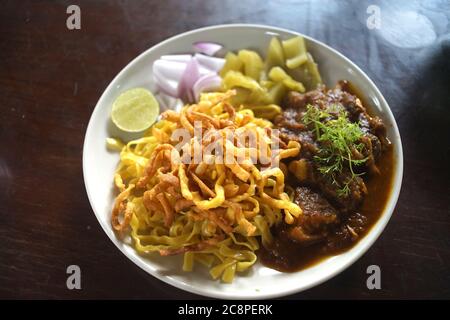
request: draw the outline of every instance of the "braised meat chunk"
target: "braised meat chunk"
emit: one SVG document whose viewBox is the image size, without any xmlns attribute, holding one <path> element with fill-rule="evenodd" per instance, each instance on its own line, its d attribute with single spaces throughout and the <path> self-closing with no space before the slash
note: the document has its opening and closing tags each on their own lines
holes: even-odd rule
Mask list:
<svg viewBox="0 0 450 320">
<path fill-rule="evenodd" d="M 279 128 L 281 139 L 286 142 L 293 140 L 298 141 L 302 146 L 298 161 L 307 160 L 309 161 L 290 165 L 290 170 L 297 178 L 301 185 L 311 186 L 320 190 L 327 199 L 341 212 L 351 212 L 357 209 L 361 204 L 367 191 L 364 181 L 361 177 L 366 174 L 376 174 L 380 173 L 375 163 L 390 142 L 386 138 L 385 127 L 380 118 L 370 116 L 360 99 L 350 92 L 350 84 L 345 81 L 340 81 L 334 89 L 327 89 L 323 86 L 303 94 L 296 92 L 289 92 L 284 100 L 283 113 L 274 119 L 275 125 Z"/>
<path fill-rule="evenodd" d="M 274 231 L 284 245 L 289 242 L 300 247 L 320 247 L 324 250 L 342 248 L 356 241 L 366 229 L 367 219 L 359 210 L 368 194 L 366 182 L 369 177 L 381 175 L 377 165 L 378 160 L 389 146 L 385 127 L 381 119 L 370 115 L 358 97 L 353 94 L 348 82 L 341 81 L 332 89 L 328 89 L 323 86 L 303 94 L 296 92 L 289 92 L 284 99 L 282 114 L 274 119 L 275 126 L 279 129 L 280 137 L 286 144 L 292 140 L 299 142 L 301 146 L 300 154 L 286 164 L 291 175 L 288 180 L 295 190 L 293 197 L 295 203 L 304 211 L 292 225 L 280 226 Z"/>
<path fill-rule="evenodd" d="M 307 110 L 307 106 L 313 106 L 321 110 L 326 110 L 333 106 L 341 107 L 347 112 L 347 116 L 350 122 L 358 123 L 363 134 L 362 141 L 366 146 L 366 156 L 373 157 L 374 161 L 368 161 L 367 165 L 371 166 L 381 153 L 390 143 L 386 138 L 386 129 L 380 118 L 370 116 L 358 97 L 351 93 L 350 84 L 346 81 L 340 81 L 334 89 L 327 90 L 323 85 L 316 90 L 310 91 L 304 94 L 296 92 L 289 92 L 284 100 L 283 113 L 275 118 L 274 123 L 279 128 L 281 137 L 284 141 L 294 140 L 299 142 L 306 147 L 305 155 L 312 156 L 318 149 L 312 134 L 302 120 Z"/>
<path fill-rule="evenodd" d="M 338 249 L 343 247 L 358 239 L 359 235 L 365 230 L 367 220 L 365 216 L 357 212 L 352 213 L 348 215 L 341 215 L 330 203 L 324 196 L 308 187 L 296 187 L 294 194 L 294 202 L 302 208 L 303 213 L 296 221 L 293 225 L 286 226 L 279 232 L 280 237 L 284 237 L 285 242 L 289 240 L 294 242 L 302 246 L 308 246 L 320 243 L 329 248 Z"/>
<path fill-rule="evenodd" d="M 303 210 L 303 214 L 298 218 L 295 224 L 287 229 L 287 236 L 291 239 L 299 243 L 306 245 L 325 239 L 328 234 L 329 226 L 336 224 L 338 221 L 337 212 L 324 197 L 307 187 L 296 187 L 294 195 L 294 202 Z"/>
<path fill-rule="evenodd" d="M 294 174 L 295 179 L 294 184 L 312 187 L 321 191 L 321 193 L 327 200 L 333 204 L 337 211 L 344 213 L 351 212 L 357 209 L 361 204 L 364 198 L 367 193 L 367 189 L 363 179 L 358 176 L 351 178 L 351 174 L 347 169 L 335 175 L 336 184 L 327 177 L 318 172 L 312 160 L 303 158 L 298 160 L 294 160 L 289 163 L 289 171 Z M 340 186 L 345 184 L 348 190 L 347 194 L 342 194 Z"/>
</svg>

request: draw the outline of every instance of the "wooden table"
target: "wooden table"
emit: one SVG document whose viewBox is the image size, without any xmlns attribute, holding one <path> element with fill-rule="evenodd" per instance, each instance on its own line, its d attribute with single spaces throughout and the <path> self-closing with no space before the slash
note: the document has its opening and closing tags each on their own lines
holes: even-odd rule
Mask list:
<svg viewBox="0 0 450 320">
<path fill-rule="evenodd" d="M 88 120 L 99 97 L 113 77 L 131 60 L 144 50 L 171 36 L 207 25 L 230 23 L 258 23 L 288 28 L 313 37 L 337 49 L 356 63 L 373 79 L 388 101 L 396 117 L 403 141 L 405 170 L 402 191 L 394 215 L 381 237 L 363 257 L 340 275 L 315 288 L 289 297 L 297 299 L 330 298 L 450 298 L 450 212 L 449 208 L 450 120 L 449 100 L 450 38 L 449 27 L 450 3 L 446 1 L 426 1 L 421 4 L 368 1 L 262 1 L 258 0 L 118 1 L 2 1 L 0 13 L 0 286 L 0 298 L 199 298 L 194 295 L 172 288 L 142 271 L 118 251 L 100 228 L 86 196 L 82 174 L 82 145 Z M 82 272 L 82 290 L 67 290 L 66 285 L 66 267 L 72 264 L 80 265 Z M 382 289 L 369 291 L 366 286 L 366 267 L 372 264 L 380 265 L 382 274 Z M 72 3 L 81 7 L 81 30 L 68 30 L 66 9 Z M 367 20 L 374 10 L 371 3 L 380 7 L 381 29 L 368 29 Z"/>
</svg>

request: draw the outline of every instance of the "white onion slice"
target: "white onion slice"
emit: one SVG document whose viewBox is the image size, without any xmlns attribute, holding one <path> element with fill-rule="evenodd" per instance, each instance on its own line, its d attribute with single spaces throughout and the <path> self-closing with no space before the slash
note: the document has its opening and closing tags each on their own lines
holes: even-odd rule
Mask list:
<svg viewBox="0 0 450 320">
<path fill-rule="evenodd" d="M 176 55 L 164 55 L 160 57 L 160 59 L 169 61 L 184 62 L 186 63 L 189 62 L 192 57 L 192 55 L 190 54 L 178 54 Z"/>
<path fill-rule="evenodd" d="M 174 80 L 178 82 L 181 78 L 185 69 L 186 69 L 187 63 L 185 62 L 172 61 L 159 59 L 160 60 L 156 60 L 153 64 L 153 72 L 158 74 L 165 78 L 170 78 L 168 79 Z"/>
<path fill-rule="evenodd" d="M 157 72 L 153 72 L 153 78 L 155 83 L 159 90 L 173 97 L 178 97 L 178 88 L 179 86 L 177 81 L 171 80 L 165 77 Z"/>
<path fill-rule="evenodd" d="M 220 50 L 223 46 L 219 44 L 211 42 L 197 42 L 193 44 L 193 46 L 196 52 L 202 53 L 208 55 L 208 56 L 212 56 Z"/>
<path fill-rule="evenodd" d="M 172 80 L 179 81 L 181 78 L 187 65 L 187 62 L 183 62 L 167 60 L 159 59 L 153 63 L 153 71 L 164 77 L 166 77 Z M 205 75 L 213 71 L 206 67 L 199 64 L 199 72 L 201 76 Z"/>
<path fill-rule="evenodd" d="M 199 63 L 195 57 L 191 57 L 191 59 L 188 63 L 178 85 L 178 94 L 177 96 L 186 102 L 195 102 L 194 97 L 192 91 L 192 89 L 195 83 L 200 77 Z"/>
<path fill-rule="evenodd" d="M 201 92 L 215 89 L 220 87 L 221 79 L 217 74 L 223 67 L 225 63 L 225 59 L 210 56 L 222 48 L 222 46 L 214 43 L 202 42 L 194 43 L 195 52 L 201 52 L 194 55 L 186 54 L 164 55 L 153 63 L 152 70 L 155 83 L 161 94 L 160 101 L 161 105 L 165 108 L 172 109 L 176 106 L 182 108 L 183 102 L 192 103 L 198 100 Z"/>
<path fill-rule="evenodd" d="M 195 54 L 195 56 L 198 61 L 200 65 L 212 71 L 217 73 L 218 72 L 222 69 L 225 63 L 225 59 L 207 56 L 202 54 Z"/>
<path fill-rule="evenodd" d="M 181 99 L 172 97 L 173 96 L 168 95 L 161 91 L 159 91 L 155 96 L 158 101 L 160 104 L 161 108 L 161 112 L 163 112 L 167 110 L 174 110 L 178 112 L 179 112 L 184 105 L 183 101 Z"/>
<path fill-rule="evenodd" d="M 177 112 L 180 112 L 183 107 L 184 107 L 184 104 L 182 100 L 180 99 L 176 99 L 176 101 L 174 105 L 173 106 L 173 110 Z"/>
<path fill-rule="evenodd" d="M 214 73 L 210 73 L 201 77 L 197 80 L 193 86 L 193 92 L 195 100 L 198 101 L 202 92 L 210 91 L 216 89 L 220 88 L 222 80 L 221 77 Z"/>
<path fill-rule="evenodd" d="M 199 72 L 201 76 L 212 73 L 216 73 L 215 72 L 204 66 L 199 64 Z"/>
</svg>

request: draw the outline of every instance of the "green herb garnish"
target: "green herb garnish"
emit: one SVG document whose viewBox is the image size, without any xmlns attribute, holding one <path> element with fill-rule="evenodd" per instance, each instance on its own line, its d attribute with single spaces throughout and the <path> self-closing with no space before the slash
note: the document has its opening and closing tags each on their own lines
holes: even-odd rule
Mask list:
<svg viewBox="0 0 450 320">
<path fill-rule="evenodd" d="M 358 123 L 354 123 L 350 122 L 347 116 L 347 112 L 340 105 L 331 105 L 325 111 L 311 105 L 307 105 L 307 110 L 303 118 L 304 123 L 312 127 L 317 140 L 321 147 L 319 152 L 314 158 L 319 172 L 331 179 L 332 183 L 338 186 L 337 196 L 347 196 L 350 192 L 350 185 L 355 178 L 360 175 L 354 172 L 354 167 L 358 166 L 364 163 L 368 159 L 355 159 L 352 157 L 354 149 L 359 153 L 363 152 L 364 144 L 359 141 L 363 135 Z M 347 167 L 351 174 L 351 178 L 343 182 L 337 182 L 337 175 L 342 172 Z"/>
</svg>

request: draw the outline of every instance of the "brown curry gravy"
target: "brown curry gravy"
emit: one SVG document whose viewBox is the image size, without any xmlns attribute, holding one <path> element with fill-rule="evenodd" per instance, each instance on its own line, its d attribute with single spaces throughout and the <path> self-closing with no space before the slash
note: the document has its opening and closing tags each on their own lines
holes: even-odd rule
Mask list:
<svg viewBox="0 0 450 320">
<path fill-rule="evenodd" d="M 377 166 L 380 171 L 379 175 L 368 176 L 364 179 L 368 192 L 361 207 L 357 211 L 367 218 L 367 223 L 365 229 L 356 240 L 338 249 L 331 249 L 323 243 L 319 243 L 308 246 L 303 246 L 296 244 L 291 241 L 283 241 L 278 238 L 274 237 L 273 247 L 269 251 L 262 246 L 258 252 L 258 256 L 263 264 L 274 269 L 285 272 L 293 272 L 310 267 L 328 258 L 342 253 L 350 249 L 369 233 L 374 224 L 376 223 L 383 213 L 390 196 L 395 168 L 393 145 L 391 144 L 386 149 L 377 162 Z M 370 115 L 371 114 L 369 105 L 364 100 L 360 98 Z M 361 97 L 353 87 L 351 87 L 352 94 Z M 277 256 L 274 256 L 274 251 Z"/>
</svg>

